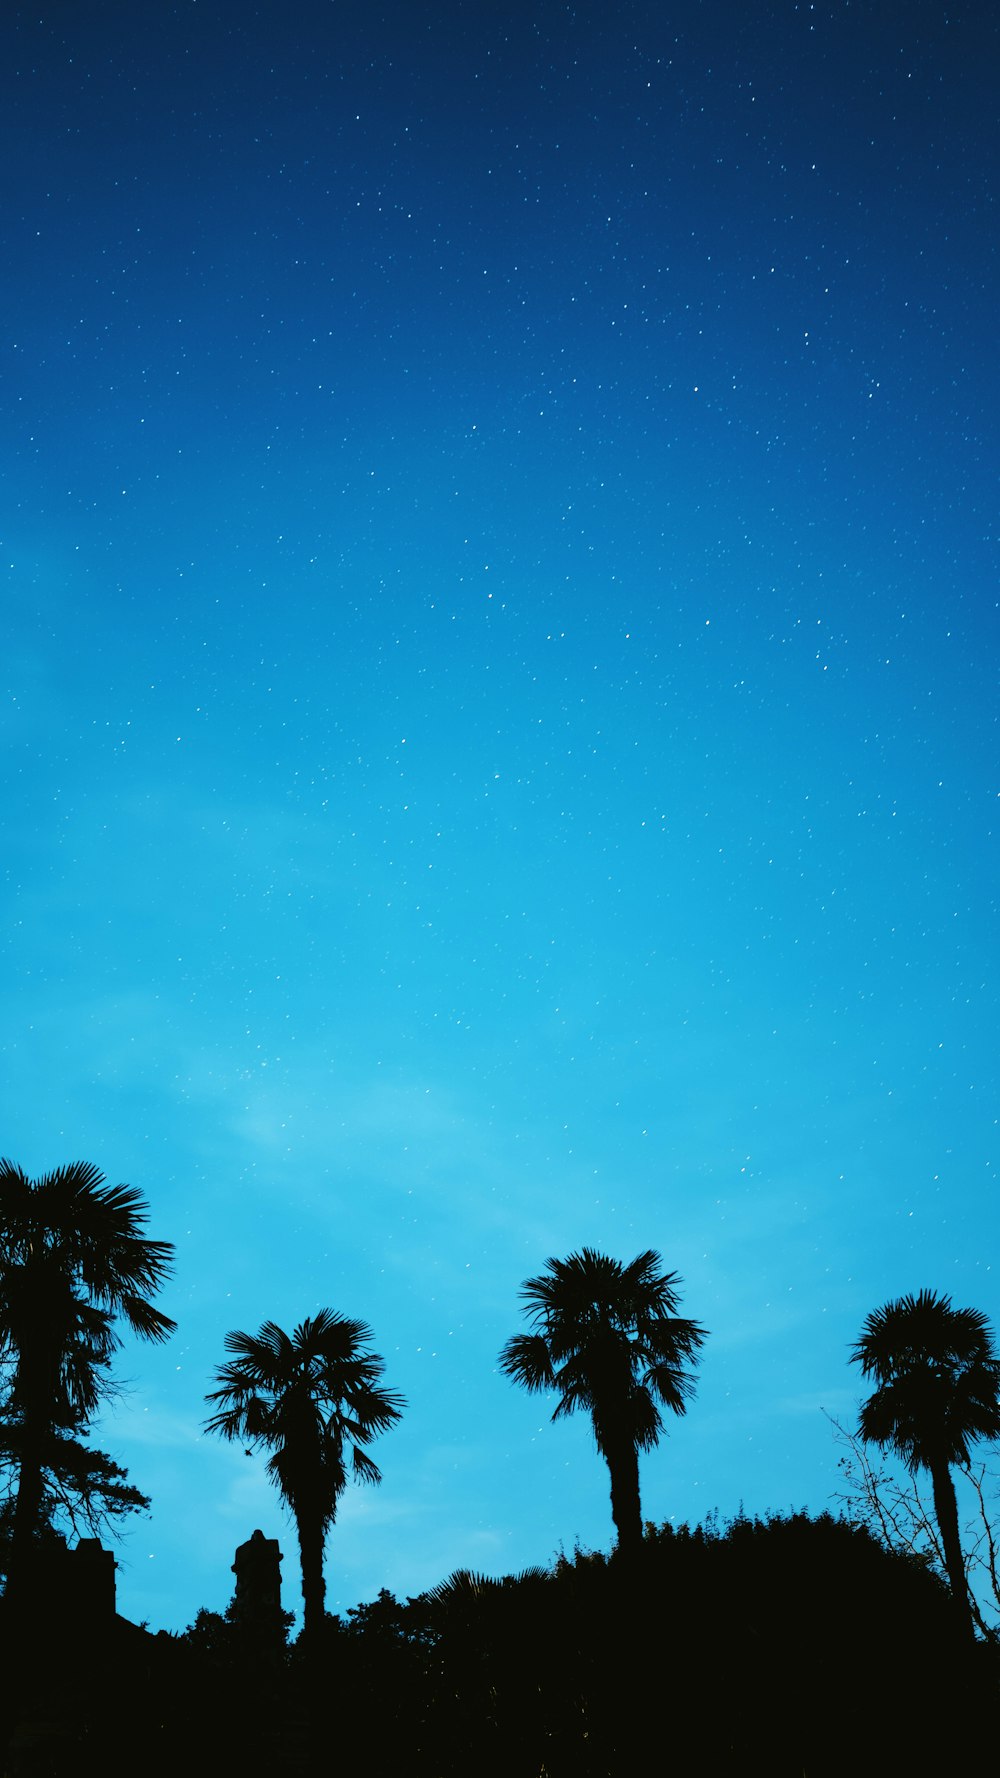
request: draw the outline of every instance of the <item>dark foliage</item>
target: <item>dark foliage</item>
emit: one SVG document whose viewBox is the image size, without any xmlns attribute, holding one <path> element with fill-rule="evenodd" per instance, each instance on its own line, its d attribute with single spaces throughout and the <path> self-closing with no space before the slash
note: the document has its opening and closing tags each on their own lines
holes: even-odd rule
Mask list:
<svg viewBox="0 0 1000 1778">
<path fill-rule="evenodd" d="M 35 1539 L 49 1538 L 57 1532 L 94 1537 L 119 1536 L 123 1521 L 133 1513 L 149 1511 L 150 1499 L 128 1481 L 127 1471 L 105 1454 L 67 1435 L 51 1432 L 40 1444 L 42 1494 Z M 13 1530 L 17 1479 L 19 1474 L 22 1433 L 18 1419 L 0 1414 L 0 1490 L 7 1489 L 0 1505 L 0 1574 L 6 1575 L 8 1552 Z"/>
<path fill-rule="evenodd" d="M 148 1636 L 122 1625 L 114 1648 L 48 1651 L 48 1668 L 8 1651 L 8 1673 L 20 1663 L 22 1719 L 44 1725 L 54 1745 L 70 1747 L 76 1763 L 20 1769 L 78 1770 L 80 1762 L 131 1766 L 140 1747 L 144 1773 L 327 1773 L 339 1762 L 350 1731 L 371 1770 L 430 1778 L 633 1778 L 634 1773 L 767 1774 L 772 1778 L 969 1770 L 993 1727 L 998 1659 L 991 1645 L 967 1646 L 950 1593 L 922 1564 L 889 1553 L 864 1531 L 837 1520 L 796 1515 L 697 1528 L 647 1528 L 639 1563 L 579 1552 L 553 1569 L 495 1581 L 463 1572 L 424 1597 L 401 1602 L 386 1592 L 340 1619 L 327 1618 L 322 1638 L 269 1664 L 239 1646 L 234 1625 L 204 1612 L 184 1639 Z"/>
</svg>

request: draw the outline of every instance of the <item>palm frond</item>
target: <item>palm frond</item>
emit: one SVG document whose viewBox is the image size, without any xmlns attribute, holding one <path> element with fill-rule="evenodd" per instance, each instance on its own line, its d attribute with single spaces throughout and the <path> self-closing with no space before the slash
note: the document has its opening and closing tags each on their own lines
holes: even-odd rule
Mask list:
<svg viewBox="0 0 1000 1778">
<path fill-rule="evenodd" d="M 164 1343 L 176 1330 L 177 1322 L 158 1309 L 144 1298 L 130 1294 L 122 1295 L 120 1303 L 120 1312 L 134 1333 L 146 1340 L 156 1343 Z"/>
<path fill-rule="evenodd" d="M 355 1445 L 352 1449 L 352 1466 L 354 1475 L 357 1480 L 367 1483 L 376 1484 L 380 1482 L 382 1478 L 381 1471 L 367 1453 Z"/>
<path fill-rule="evenodd" d="M 648 1366 L 644 1379 L 645 1386 L 667 1407 L 678 1416 L 686 1413 L 688 1403 L 694 1398 L 696 1391 L 695 1378 L 689 1369 L 685 1368 L 697 1355 L 698 1345 L 686 1348 L 682 1342 L 676 1356 L 656 1360 Z"/>
<path fill-rule="evenodd" d="M 517 1334 L 507 1341 L 499 1356 L 499 1367 L 506 1376 L 531 1392 L 538 1392 L 555 1386 L 556 1376 L 548 1343 L 542 1334 Z"/>
</svg>

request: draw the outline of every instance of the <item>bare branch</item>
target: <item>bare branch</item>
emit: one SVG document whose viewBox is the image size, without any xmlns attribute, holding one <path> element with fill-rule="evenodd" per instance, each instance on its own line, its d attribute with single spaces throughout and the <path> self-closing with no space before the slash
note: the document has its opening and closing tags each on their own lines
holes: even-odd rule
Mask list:
<svg viewBox="0 0 1000 1778">
<path fill-rule="evenodd" d="M 924 1498 L 915 1475 L 907 1474 L 905 1479 L 873 1461 L 864 1440 L 827 1412 L 836 1442 L 846 1453 L 837 1460 L 844 1487 L 833 1496 L 851 1522 L 864 1526 L 888 1548 L 927 1562 L 942 1578 L 947 1575 L 944 1553 L 931 1501 Z M 1000 1535 L 990 1516 L 986 1484 L 997 1479 L 984 1463 L 960 1466 L 960 1473 L 972 1491 L 976 1509 L 962 1529 L 962 1554 L 970 1592 L 970 1605 L 978 1627 L 984 1635 L 995 1633 L 984 1619 L 982 1606 L 985 1594 L 989 1609 L 1000 1615 Z"/>
</svg>

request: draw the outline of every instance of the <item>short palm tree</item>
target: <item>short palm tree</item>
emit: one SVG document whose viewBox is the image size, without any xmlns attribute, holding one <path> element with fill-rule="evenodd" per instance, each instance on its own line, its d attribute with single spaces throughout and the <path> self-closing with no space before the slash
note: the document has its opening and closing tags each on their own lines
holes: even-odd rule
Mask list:
<svg viewBox="0 0 1000 1778">
<path fill-rule="evenodd" d="M 20 1463 L 12 1532 L 10 1592 L 17 1590 L 24 1561 L 41 1519 L 46 1454 L 59 1434 L 81 1434 L 110 1388 L 106 1375 L 112 1354 L 122 1344 L 113 1324 L 120 1317 L 139 1338 L 162 1342 L 176 1324 L 148 1300 L 171 1274 L 173 1247 L 143 1234 L 148 1211 L 141 1193 L 126 1185 L 108 1186 L 97 1167 L 75 1162 L 33 1181 L 7 1159 L 0 1161 L 0 1353 L 7 1362 L 9 1382 L 4 1412 L 18 1428 Z"/>
<path fill-rule="evenodd" d="M 972 1618 L 961 1544 L 952 1466 L 967 1466 L 974 1442 L 1000 1438 L 1000 1359 L 987 1317 L 977 1310 L 952 1308 L 951 1298 L 926 1289 L 890 1302 L 869 1315 L 850 1356 L 865 1376 L 873 1378 L 877 1386 L 860 1411 L 861 1438 L 896 1453 L 913 1473 L 922 1468 L 930 1473 L 934 1507 L 951 1588 L 971 1636 Z"/>
<path fill-rule="evenodd" d="M 520 1293 L 534 1331 L 511 1338 L 500 1353 L 500 1370 L 531 1392 L 554 1390 L 560 1395 L 553 1420 L 582 1407 L 590 1414 L 597 1446 L 610 1472 L 612 1514 L 620 1552 L 635 1552 L 642 1540 L 638 1453 L 654 1449 L 664 1428 L 661 1406 L 682 1415 L 696 1388 L 692 1368 L 708 1334 L 697 1323 L 677 1316 L 679 1276 L 662 1272 L 660 1255 L 648 1250 L 626 1265 L 586 1247 L 565 1260 L 548 1259 L 544 1274 L 526 1281 Z"/>
<path fill-rule="evenodd" d="M 372 1332 L 367 1325 L 324 1308 L 289 1335 L 273 1322 L 265 1322 L 256 1335 L 237 1331 L 227 1334 L 224 1346 L 232 1356 L 216 1373 L 217 1388 L 205 1398 L 218 1407 L 206 1426 L 224 1438 L 270 1452 L 266 1470 L 295 1521 L 300 1552 L 305 1632 L 311 1641 L 324 1619 L 325 1585 L 323 1567 L 325 1541 L 348 1478 L 348 1456 L 355 1479 L 377 1484 L 382 1474 L 365 1448 L 378 1435 L 400 1418 L 404 1398 L 380 1385 L 384 1360 L 365 1349 Z"/>
</svg>

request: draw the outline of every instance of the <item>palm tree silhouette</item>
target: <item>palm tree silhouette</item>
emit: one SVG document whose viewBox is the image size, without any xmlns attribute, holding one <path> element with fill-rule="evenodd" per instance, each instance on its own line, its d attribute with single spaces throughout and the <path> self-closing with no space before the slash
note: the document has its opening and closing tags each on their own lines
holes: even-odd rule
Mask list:
<svg viewBox="0 0 1000 1778">
<path fill-rule="evenodd" d="M 368 1325 L 324 1309 L 287 1334 L 273 1322 L 265 1322 L 256 1335 L 237 1331 L 227 1334 L 224 1346 L 233 1357 L 216 1372 L 218 1387 L 205 1398 L 219 1407 L 207 1422 L 207 1429 L 253 1450 L 269 1449 L 267 1472 L 294 1518 L 300 1551 L 305 1633 L 311 1642 L 323 1623 L 325 1594 L 323 1563 L 325 1540 L 348 1479 L 347 1452 L 355 1479 L 377 1484 L 382 1475 L 364 1447 L 401 1417 L 403 1397 L 380 1386 L 384 1360 L 363 1348 L 372 1336 Z"/>
<path fill-rule="evenodd" d="M 144 1236 L 147 1207 L 141 1194 L 128 1185 L 108 1186 L 96 1165 L 79 1162 L 62 1167 L 34 1181 L 9 1160 L 0 1160 L 0 1352 L 11 1367 L 5 1411 L 19 1427 L 20 1466 L 12 1529 L 8 1593 L 18 1594 L 28 1550 L 41 1518 L 46 1454 L 60 1434 L 83 1432 L 111 1386 L 105 1376 L 113 1353 L 122 1344 L 113 1323 L 120 1317 L 139 1338 L 162 1342 L 176 1325 L 147 1299 L 171 1274 L 173 1246 Z"/>
<path fill-rule="evenodd" d="M 896 1453 L 913 1473 L 922 1468 L 930 1472 L 933 1502 L 951 1590 L 972 1636 L 972 1614 L 960 1538 L 956 1495 L 950 1468 L 969 1464 L 972 1444 L 979 1440 L 1000 1438 L 1000 1359 L 986 1315 L 975 1309 L 953 1309 L 950 1297 L 927 1290 L 892 1301 L 870 1314 L 850 1356 L 878 1386 L 860 1409 L 861 1438 Z"/>
<path fill-rule="evenodd" d="M 500 1370 L 532 1393 L 555 1389 L 560 1394 L 553 1421 L 581 1407 L 591 1415 L 596 1444 L 610 1472 L 612 1514 L 620 1552 L 635 1552 L 642 1540 L 638 1453 L 654 1448 L 664 1428 L 661 1406 L 682 1415 L 696 1388 L 691 1369 L 708 1334 L 696 1322 L 678 1317 L 678 1274 L 662 1272 L 660 1256 L 649 1249 L 626 1265 L 586 1247 L 565 1260 L 547 1259 L 545 1273 L 525 1282 L 520 1293 L 534 1331 L 512 1337 L 500 1352 Z"/>
</svg>

